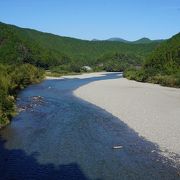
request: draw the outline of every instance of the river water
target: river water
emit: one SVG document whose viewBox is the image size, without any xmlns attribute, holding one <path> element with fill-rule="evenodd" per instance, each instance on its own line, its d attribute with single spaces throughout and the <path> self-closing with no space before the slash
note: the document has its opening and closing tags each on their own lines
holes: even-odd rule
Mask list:
<svg viewBox="0 0 180 180">
<path fill-rule="evenodd" d="M 21 92 L 17 101 L 17 106 L 22 110 L 12 121 L 10 125 L 0 131 L 0 179 L 26 180 L 57 179 L 67 179 L 71 180 L 76 179 L 94 179 L 98 180 L 102 179 L 113 180 L 125 179 L 149 180 L 160 179 L 164 180 L 168 179 L 179 179 L 178 170 L 171 161 L 160 155 L 158 146 L 146 140 L 131 129 L 119 119 L 102 109 L 80 99 L 73 95 L 73 91 L 79 87 L 94 81 L 114 79 L 121 78 L 121 74 L 116 73 L 106 74 L 101 77 L 91 77 L 82 79 L 76 78 L 71 79 L 45 80 L 40 84 L 31 86 Z M 115 146 L 121 146 L 117 149 L 113 148 Z"/>
</svg>

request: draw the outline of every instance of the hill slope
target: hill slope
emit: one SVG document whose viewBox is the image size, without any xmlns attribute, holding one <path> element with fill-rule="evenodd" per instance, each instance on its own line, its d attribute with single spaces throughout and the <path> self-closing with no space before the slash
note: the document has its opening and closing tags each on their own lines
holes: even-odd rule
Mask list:
<svg viewBox="0 0 180 180">
<path fill-rule="evenodd" d="M 159 43 L 155 42 L 147 44 L 134 44 L 118 42 L 98 41 L 88 41 L 65 37 L 59 36 L 30 29 L 20 28 L 16 26 L 0 23 L 0 62 L 12 64 L 13 63 L 29 63 L 46 68 L 59 65 L 71 63 L 79 64 L 84 65 L 88 65 L 97 64 L 100 57 L 105 54 L 110 53 L 115 53 L 134 54 L 142 58 L 151 53 Z"/>
<path fill-rule="evenodd" d="M 110 38 L 105 41 L 113 41 L 122 42 L 129 43 L 131 42 L 124 39 L 115 37 L 114 38 Z"/>
<path fill-rule="evenodd" d="M 142 38 L 138 40 L 133 42 L 134 43 L 138 44 L 141 43 L 151 43 L 153 41 L 148 38 L 144 38 L 146 37 Z"/>
<path fill-rule="evenodd" d="M 111 38 L 104 40 L 93 39 L 92 41 L 104 41 L 117 42 L 121 42 L 131 44 L 129 43 L 134 44 L 142 44 L 155 43 L 159 43 L 165 40 L 161 39 L 155 40 L 151 40 L 151 39 L 145 37 L 137 40 L 135 41 L 129 41 L 121 38 L 115 37 L 113 38 Z"/>
<path fill-rule="evenodd" d="M 159 83 L 163 85 L 173 86 L 180 87 L 180 33 L 179 33 L 174 36 L 168 40 L 162 43 L 161 44 L 146 60 L 142 70 L 138 71 L 130 71 L 126 73 L 127 77 L 140 81 L 146 81 L 150 82 Z"/>
<path fill-rule="evenodd" d="M 142 38 L 136 41 L 134 41 L 131 43 L 138 44 L 146 44 L 154 42 L 154 43 L 158 43 L 159 41 L 159 43 L 164 41 L 166 40 L 160 39 L 156 40 L 152 40 L 148 38 L 144 37 L 145 38 Z"/>
</svg>

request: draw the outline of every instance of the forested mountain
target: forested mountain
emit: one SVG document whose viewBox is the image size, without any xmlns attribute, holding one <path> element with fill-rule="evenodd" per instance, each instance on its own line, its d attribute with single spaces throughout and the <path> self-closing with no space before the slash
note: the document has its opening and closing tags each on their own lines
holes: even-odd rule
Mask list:
<svg viewBox="0 0 180 180">
<path fill-rule="evenodd" d="M 154 42 L 154 43 L 157 42 L 155 43 L 160 43 L 166 40 L 160 39 L 156 40 L 152 40 L 148 38 L 144 38 L 146 37 L 142 38 L 136 41 L 134 41 L 131 43 L 138 44 L 146 44 Z"/>
<path fill-rule="evenodd" d="M 152 71 L 152 74 L 160 73 L 169 74 L 176 72 L 180 67 L 180 33 L 177 34 L 170 39 L 160 45 L 151 55 L 147 60 L 144 66 L 144 68 L 150 70 L 148 71 Z"/>
<path fill-rule="evenodd" d="M 49 33 L 45 33 L 30 29 L 20 28 L 16 26 L 0 23 L 0 62 L 9 64 L 16 63 L 28 63 L 36 65 L 41 67 L 48 68 L 52 66 L 58 66 L 66 64 L 70 64 L 74 63 L 79 66 L 86 65 L 94 65 L 98 64 L 98 59 L 99 59 L 106 54 L 122 53 L 125 54 L 134 54 L 142 59 L 149 54 L 158 46 L 159 42 L 154 42 L 147 44 L 135 44 L 118 42 L 98 41 L 88 41 L 65 37 L 54 35 Z"/>
<path fill-rule="evenodd" d="M 102 40 L 103 41 L 118 42 L 122 42 L 130 44 L 130 43 L 133 44 L 144 44 L 153 43 L 154 42 L 159 43 L 165 40 L 161 39 L 155 40 L 151 40 L 151 39 L 145 37 L 137 40 L 135 41 L 129 41 L 121 38 L 113 37 L 115 38 L 111 38 L 104 40 Z M 97 39 L 93 39 L 92 41 L 102 41 Z"/>
<path fill-rule="evenodd" d="M 114 38 L 110 38 L 105 41 L 113 41 L 122 42 L 129 43 L 131 42 L 124 39 L 115 37 Z"/>
<path fill-rule="evenodd" d="M 142 38 L 133 42 L 134 43 L 138 44 L 141 43 L 151 43 L 153 41 L 148 38 L 144 37 L 145 38 Z"/>
<path fill-rule="evenodd" d="M 168 40 L 162 43 L 161 44 L 149 57 L 147 57 L 142 69 L 138 71 L 132 70 L 126 73 L 127 77 L 131 79 L 135 79 L 135 80 L 152 82 L 156 83 L 160 83 L 164 85 L 180 87 L 180 33 L 179 33 Z"/>
</svg>

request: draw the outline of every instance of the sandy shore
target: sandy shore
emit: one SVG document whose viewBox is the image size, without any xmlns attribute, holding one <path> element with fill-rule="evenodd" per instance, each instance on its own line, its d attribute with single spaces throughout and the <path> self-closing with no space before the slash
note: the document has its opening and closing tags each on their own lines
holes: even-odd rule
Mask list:
<svg viewBox="0 0 180 180">
<path fill-rule="evenodd" d="M 133 81 L 128 80 L 124 78 L 117 78 L 119 79 L 114 79 L 98 81 L 93 82 L 83 86 L 74 91 L 75 95 L 93 104 L 102 108 L 116 116 L 134 130 L 139 133 L 139 135 L 144 137 L 152 142 L 156 143 L 163 151 L 167 150 L 180 155 L 180 89 L 164 87 L 157 85 L 146 83 L 141 83 Z M 76 76 L 78 78 L 83 78 L 101 76 L 105 73 L 91 73 L 93 74 L 88 74 Z"/>
</svg>

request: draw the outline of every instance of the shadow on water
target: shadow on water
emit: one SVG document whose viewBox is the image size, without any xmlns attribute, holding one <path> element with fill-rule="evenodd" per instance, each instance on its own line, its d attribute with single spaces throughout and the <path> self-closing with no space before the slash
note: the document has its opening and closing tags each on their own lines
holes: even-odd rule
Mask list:
<svg viewBox="0 0 180 180">
<path fill-rule="evenodd" d="M 3 180 L 21 180 L 19 179 L 28 180 L 39 180 L 44 179 L 42 180 L 50 179 L 71 180 L 69 179 L 76 180 L 85 180 L 87 179 L 79 167 L 76 163 L 73 163 L 65 165 L 60 165 L 56 167 L 52 164 L 50 164 L 42 165 L 37 162 L 36 157 L 35 155 L 31 155 L 29 156 L 22 150 L 8 150 L 4 148 L 4 145 L 5 141 L 0 140 L 0 179 Z"/>
<path fill-rule="evenodd" d="M 172 179 L 178 179 L 178 167 L 174 167 L 172 161 L 160 155 L 158 146 L 146 140 L 138 135 L 135 131 L 131 129 L 122 121 L 111 114 L 96 106 L 79 99 L 73 95 L 73 91 L 79 87 L 94 81 L 114 79 L 120 78 L 123 75 L 119 73 L 113 73 L 98 77 L 93 77 L 82 79 L 77 78 L 56 80 L 46 80 L 38 85 L 31 86 L 25 90 L 20 95 L 20 99 L 17 103 L 19 107 L 24 106 L 29 107 L 13 119 L 12 123 L 6 128 L 1 131 L 0 144 L 0 179 L 19 179 L 23 180 L 30 179 L 80 179 L 136 179 L 140 180 L 157 179 L 167 180 Z M 45 101 L 39 104 L 31 99 L 34 96 L 43 96 Z M 112 149 L 116 145 L 120 145 L 122 149 Z"/>
</svg>

